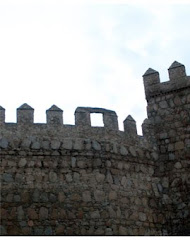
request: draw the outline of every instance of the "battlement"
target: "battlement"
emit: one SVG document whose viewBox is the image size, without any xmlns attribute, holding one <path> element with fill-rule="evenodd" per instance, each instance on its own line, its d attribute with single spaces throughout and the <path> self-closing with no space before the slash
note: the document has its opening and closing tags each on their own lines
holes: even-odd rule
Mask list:
<svg viewBox="0 0 190 240">
<path fill-rule="evenodd" d="M 145 93 L 147 101 L 151 98 L 156 96 L 161 95 L 167 94 L 174 91 L 179 91 L 185 88 L 189 88 L 190 86 L 190 77 L 186 75 L 186 71 L 184 65 L 176 61 L 174 61 L 168 70 L 169 77 L 169 81 L 165 82 L 160 82 L 159 72 L 153 69 L 149 68 L 145 73 L 143 76 L 144 85 L 145 89 Z"/>
<path fill-rule="evenodd" d="M 79 132 L 83 131 L 87 133 L 85 134 L 91 133 L 93 136 L 94 132 L 93 129 L 97 129 L 95 131 L 101 132 L 100 135 L 105 132 L 109 133 L 114 131 L 116 136 L 119 131 L 118 124 L 118 118 L 116 112 L 114 111 L 102 108 L 78 107 L 75 111 L 75 125 L 63 124 L 63 110 L 59 108 L 55 105 L 52 105 L 46 112 L 46 123 L 34 123 L 34 109 L 30 106 L 25 103 L 18 108 L 17 109 L 17 123 L 9 123 L 5 122 L 5 112 L 6 110 L 2 107 L 0 107 L 0 119 L 1 133 L 5 129 L 10 129 L 11 127 L 15 128 L 24 129 L 30 130 L 32 133 L 34 128 L 36 133 L 38 128 L 44 131 L 44 129 L 50 129 L 54 128 L 58 129 L 62 132 L 72 131 L 75 136 L 74 131 Z M 124 122 L 124 133 L 125 135 L 133 138 L 137 137 L 137 129 L 135 120 L 129 115 Z M 102 114 L 104 126 L 102 127 L 91 127 L 91 121 L 90 114 L 97 113 Z M 79 129 L 81 130 L 76 130 L 76 128 Z M 55 133 L 58 134 L 58 132 Z"/>
</svg>

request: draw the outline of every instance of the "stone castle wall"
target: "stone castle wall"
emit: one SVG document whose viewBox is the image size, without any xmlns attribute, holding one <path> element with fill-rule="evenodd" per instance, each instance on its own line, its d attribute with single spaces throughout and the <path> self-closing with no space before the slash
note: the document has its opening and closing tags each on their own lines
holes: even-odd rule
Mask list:
<svg viewBox="0 0 190 240">
<path fill-rule="evenodd" d="M 189 218 L 189 194 L 190 138 L 190 79 L 186 76 L 184 66 L 175 62 L 169 69 L 170 82 L 159 83 L 159 73 L 150 68 L 143 76 L 145 88 L 145 92 L 148 105 L 147 109 L 148 117 L 142 125 L 143 136 L 138 136 L 134 119 L 129 115 L 124 122 L 124 131 L 119 131 L 116 112 L 100 108 L 90 108 L 78 107 L 75 112 L 75 125 L 63 125 L 63 111 L 54 105 L 46 111 L 47 124 L 41 124 L 33 123 L 34 109 L 26 104 L 17 109 L 17 123 L 5 123 L 5 109 L 0 107 L 0 150 L 1 172 L 1 195 L 0 234 L 5 235 L 188 235 L 190 227 Z M 103 117 L 104 127 L 91 127 L 90 120 L 90 113 L 101 113 Z"/>
</svg>

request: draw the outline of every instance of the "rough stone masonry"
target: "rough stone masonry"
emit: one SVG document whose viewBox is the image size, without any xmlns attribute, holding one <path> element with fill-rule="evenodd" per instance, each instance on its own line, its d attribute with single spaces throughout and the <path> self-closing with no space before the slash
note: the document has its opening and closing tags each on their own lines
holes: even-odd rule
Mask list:
<svg viewBox="0 0 190 240">
<path fill-rule="evenodd" d="M 142 125 L 143 136 L 137 135 L 136 122 L 130 115 L 124 120 L 124 131 L 119 131 L 117 117 L 114 111 L 98 108 L 78 107 L 75 112 L 75 125 L 63 125 L 63 111 L 54 105 L 46 111 L 47 124 L 33 123 L 34 109 L 25 103 L 17 109 L 17 123 L 5 123 L 5 109 L 0 106 L 0 187 L 1 191 L 0 234 L 5 235 L 190 235 L 190 87 L 190 77 L 186 76 L 185 66 L 175 61 L 169 68 L 169 81 L 160 83 L 159 72 L 149 68 L 143 76 L 147 105 L 147 118 Z M 101 113 L 103 117 L 104 127 L 91 127 L 90 113 Z"/>
</svg>

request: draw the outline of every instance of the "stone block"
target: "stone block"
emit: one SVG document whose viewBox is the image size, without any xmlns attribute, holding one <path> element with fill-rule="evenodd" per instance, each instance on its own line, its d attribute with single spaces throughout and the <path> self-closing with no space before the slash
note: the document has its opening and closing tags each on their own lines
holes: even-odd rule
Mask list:
<svg viewBox="0 0 190 240">
<path fill-rule="evenodd" d="M 110 191 L 109 194 L 109 200 L 116 200 L 117 198 L 117 192 L 115 191 Z"/>
<path fill-rule="evenodd" d="M 82 169 L 86 167 L 86 165 L 87 165 L 85 161 L 81 160 L 80 160 L 78 161 L 77 162 L 77 166 Z"/>
<path fill-rule="evenodd" d="M 94 219 L 98 218 L 99 219 L 100 218 L 100 214 L 98 210 L 91 212 L 90 215 L 91 218 Z"/>
<path fill-rule="evenodd" d="M 39 211 L 39 218 L 42 220 L 48 219 L 48 209 L 44 207 L 41 207 Z"/>
<path fill-rule="evenodd" d="M 38 219 L 38 215 L 35 209 L 31 208 L 28 208 L 27 211 L 28 218 L 34 220 Z"/>
<path fill-rule="evenodd" d="M 91 192 L 89 191 L 84 191 L 82 194 L 83 201 L 86 202 L 90 202 L 91 200 Z"/>
<path fill-rule="evenodd" d="M 72 182 L 73 178 L 72 180 L 72 175 L 70 174 L 66 174 L 65 176 L 66 178 L 67 183 L 68 182 Z"/>
<path fill-rule="evenodd" d="M 41 146 L 40 143 L 41 142 L 36 141 L 32 143 L 31 148 L 35 150 L 39 150 Z"/>
<path fill-rule="evenodd" d="M 9 144 L 7 139 L 5 138 L 1 138 L 0 141 L 0 148 L 6 149 L 7 147 L 8 149 L 8 144 Z"/>
<path fill-rule="evenodd" d="M 135 150 L 133 146 L 131 146 L 130 145 L 129 150 L 132 156 L 136 157 L 137 155 Z"/>
<path fill-rule="evenodd" d="M 100 158 L 97 158 L 93 160 L 93 167 L 100 167 L 102 164 L 102 162 Z"/>
<path fill-rule="evenodd" d="M 27 160 L 25 158 L 21 158 L 18 164 L 19 167 L 23 167 L 27 164 Z"/>
<path fill-rule="evenodd" d="M 48 236 L 53 234 L 53 232 L 52 227 L 49 226 L 45 228 L 44 231 L 44 235 Z"/>
<path fill-rule="evenodd" d="M 57 180 L 57 174 L 54 172 L 50 172 L 49 175 L 49 181 L 52 182 L 56 182 Z"/>
<path fill-rule="evenodd" d="M 84 147 L 84 143 L 82 139 L 76 139 L 74 142 L 73 149 L 76 150 L 83 150 Z"/>
<path fill-rule="evenodd" d="M 92 145 L 91 144 L 91 140 L 89 139 L 85 139 L 84 143 L 85 145 L 85 149 L 87 150 L 91 150 Z"/>
<path fill-rule="evenodd" d="M 34 222 L 31 220 L 28 221 L 28 226 L 31 227 L 33 227 L 34 226 Z"/>
<path fill-rule="evenodd" d="M 35 227 L 34 230 L 34 235 L 44 235 L 44 231 L 43 227 Z"/>
<path fill-rule="evenodd" d="M 21 143 L 21 147 L 24 148 L 30 148 L 31 142 L 31 140 L 29 139 L 24 139 Z"/>
<path fill-rule="evenodd" d="M 109 211 L 110 218 L 116 218 L 116 213 L 112 207 L 113 206 L 109 206 L 108 209 L 108 213 Z"/>
<path fill-rule="evenodd" d="M 178 141 L 180 142 L 176 142 L 175 145 L 175 150 L 180 150 L 184 149 L 184 142 L 182 141 Z"/>
<path fill-rule="evenodd" d="M 7 235 L 7 231 L 5 227 L 1 225 L 0 226 L 0 235 Z"/>
<path fill-rule="evenodd" d="M 94 197 L 97 202 L 99 202 L 104 201 L 105 197 L 105 192 L 100 190 L 95 190 L 94 193 Z"/>
<path fill-rule="evenodd" d="M 9 183 L 14 181 L 13 177 L 11 173 L 4 173 L 3 175 L 3 179 L 4 181 Z"/>
<path fill-rule="evenodd" d="M 104 181 L 105 177 L 105 175 L 100 173 L 96 173 L 95 177 L 97 182 L 100 183 L 102 183 Z"/>
<path fill-rule="evenodd" d="M 42 148 L 48 150 L 49 148 L 50 142 L 48 141 L 42 141 L 41 146 L 42 144 Z"/>
<path fill-rule="evenodd" d="M 64 202 L 66 198 L 66 197 L 64 193 L 65 192 L 59 192 L 58 197 L 58 201 L 60 202 Z"/>
<path fill-rule="evenodd" d="M 80 174 L 76 172 L 74 172 L 73 177 L 74 181 L 79 181 L 80 179 Z"/>
<path fill-rule="evenodd" d="M 112 229 L 107 227 L 105 230 L 105 235 L 108 236 L 112 236 L 113 234 L 113 233 Z"/>
<path fill-rule="evenodd" d="M 125 155 L 123 156 L 128 155 L 128 151 L 125 146 L 121 146 L 120 149 L 120 151 L 121 155 Z"/>
<path fill-rule="evenodd" d="M 112 175 L 108 169 L 106 176 L 106 181 L 111 184 L 113 183 L 113 180 Z"/>
<path fill-rule="evenodd" d="M 139 212 L 139 220 L 144 222 L 145 221 L 147 220 L 146 214 L 142 212 Z"/>
<path fill-rule="evenodd" d="M 168 104 L 167 101 L 163 101 L 159 102 L 160 109 L 161 108 L 163 109 L 168 108 Z"/>
<path fill-rule="evenodd" d="M 56 229 L 55 232 L 56 230 L 56 235 L 65 235 L 65 227 L 63 225 L 59 225 Z"/>
<path fill-rule="evenodd" d="M 181 169 L 182 167 L 182 166 L 181 162 L 176 162 L 174 166 L 176 169 Z"/>
<path fill-rule="evenodd" d="M 63 141 L 62 148 L 64 149 L 71 150 L 73 145 L 72 139 L 64 139 Z"/>
<path fill-rule="evenodd" d="M 55 150 L 59 149 L 61 144 L 62 143 L 58 140 L 52 140 L 50 144 L 51 144 L 51 148 Z"/>
<path fill-rule="evenodd" d="M 95 140 L 93 140 L 92 143 L 92 148 L 97 151 L 100 151 L 101 149 L 101 145 Z"/>
<path fill-rule="evenodd" d="M 76 166 L 76 158 L 75 157 L 71 157 L 71 164 L 72 168 L 75 168 Z"/>
<path fill-rule="evenodd" d="M 49 202 L 48 193 L 44 192 L 42 194 L 41 192 L 40 198 L 41 202 L 45 203 L 43 202 Z"/>
<path fill-rule="evenodd" d="M 126 227 L 120 226 L 119 229 L 119 235 L 123 235 L 123 236 L 127 235 L 127 231 Z"/>
<path fill-rule="evenodd" d="M 17 207 L 17 214 L 18 220 L 20 220 L 24 219 L 25 215 L 25 213 L 22 206 L 18 206 L 20 207 Z"/>
</svg>

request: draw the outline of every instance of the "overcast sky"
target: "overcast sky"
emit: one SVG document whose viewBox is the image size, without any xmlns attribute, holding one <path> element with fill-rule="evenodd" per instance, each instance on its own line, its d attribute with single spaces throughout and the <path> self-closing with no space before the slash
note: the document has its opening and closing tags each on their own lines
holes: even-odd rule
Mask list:
<svg viewBox="0 0 190 240">
<path fill-rule="evenodd" d="M 16 108 L 26 102 L 35 109 L 35 122 L 46 122 L 45 111 L 54 104 L 64 110 L 64 124 L 74 124 L 74 111 L 79 106 L 84 106 L 106 108 L 117 112 L 120 130 L 123 130 L 123 122 L 129 114 L 137 121 L 138 133 L 141 134 L 141 125 L 146 116 L 146 102 L 144 92 L 142 76 L 146 70 L 150 67 L 160 72 L 161 81 L 168 81 L 168 74 L 167 70 L 175 59 L 186 66 L 186 72 L 190 75 L 190 61 L 189 57 L 190 49 L 190 5 L 184 1 L 174 4 L 150 4 L 148 0 L 141 4 L 130 1 L 112 1 L 96 1 L 78 4 L 74 1 L 38 0 L 29 1 L 25 0 L 21 1 L 0 0 L 0 79 L 1 83 L 0 90 L 0 105 L 6 108 L 6 122 L 16 122 Z"/>
</svg>

